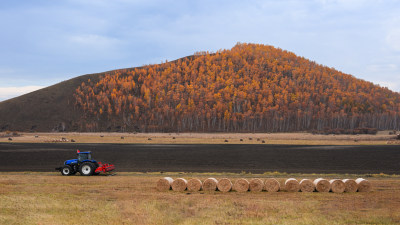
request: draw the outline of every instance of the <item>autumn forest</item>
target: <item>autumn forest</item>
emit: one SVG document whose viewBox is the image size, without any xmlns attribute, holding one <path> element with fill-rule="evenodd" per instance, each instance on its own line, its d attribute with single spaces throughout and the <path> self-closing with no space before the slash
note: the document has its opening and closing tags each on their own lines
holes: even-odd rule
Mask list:
<svg viewBox="0 0 400 225">
<path fill-rule="evenodd" d="M 239 43 L 230 50 L 221 50 L 215 53 L 199 52 L 191 56 L 165 63 L 115 71 L 107 73 L 98 81 L 86 80 L 75 91 L 75 109 L 82 111 L 81 131 L 97 131 L 115 129 L 122 131 L 165 132 L 274 132 L 305 131 L 331 129 L 341 129 L 350 130 L 359 128 L 400 129 L 400 94 L 319 64 L 284 50 L 267 45 Z"/>
</svg>

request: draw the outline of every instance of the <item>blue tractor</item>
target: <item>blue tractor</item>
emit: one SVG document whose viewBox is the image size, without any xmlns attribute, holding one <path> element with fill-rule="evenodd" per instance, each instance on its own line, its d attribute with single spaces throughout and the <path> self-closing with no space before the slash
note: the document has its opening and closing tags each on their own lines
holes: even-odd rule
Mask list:
<svg viewBox="0 0 400 225">
<path fill-rule="evenodd" d="M 65 161 L 63 166 L 55 168 L 56 170 L 60 171 L 62 175 L 67 176 L 73 175 L 77 173 L 78 171 L 81 175 L 86 176 L 97 175 L 103 172 L 104 173 L 111 171 L 115 169 L 115 166 L 111 164 L 103 164 L 100 162 L 95 161 L 97 160 L 92 159 L 90 151 L 86 152 L 81 152 L 77 149 L 77 155 L 78 155 L 77 159 L 72 159 Z"/>
</svg>

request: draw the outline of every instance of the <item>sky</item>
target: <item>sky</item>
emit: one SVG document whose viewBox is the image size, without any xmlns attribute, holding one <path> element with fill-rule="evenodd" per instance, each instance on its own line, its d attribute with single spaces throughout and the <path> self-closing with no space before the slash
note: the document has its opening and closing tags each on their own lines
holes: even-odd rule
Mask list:
<svg viewBox="0 0 400 225">
<path fill-rule="evenodd" d="M 160 0 L 58 0 L 18 0 L 20 1 L 0 1 L 0 101 L 39 89 L 80 75 L 164 62 L 190 55 L 198 51 L 209 51 L 214 52 L 221 49 L 230 49 L 238 42 L 272 45 L 341 71 L 388 88 L 400 93 L 400 0 L 305 0 L 301 1 L 289 0 Z"/>
</svg>

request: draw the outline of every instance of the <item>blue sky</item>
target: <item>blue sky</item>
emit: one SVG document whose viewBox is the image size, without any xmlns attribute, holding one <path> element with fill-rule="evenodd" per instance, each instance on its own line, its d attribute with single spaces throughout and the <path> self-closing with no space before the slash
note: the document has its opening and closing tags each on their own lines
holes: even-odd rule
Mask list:
<svg viewBox="0 0 400 225">
<path fill-rule="evenodd" d="M 369 81 L 388 87 L 392 90 L 400 92 L 400 1 L 390 0 L 306 0 L 302 1 L 286 0 L 275 1 L 269 0 L 262 1 L 210 0 L 197 1 L 141 0 L 136 1 L 120 0 L 75 0 L 55 1 L 51 0 L 21 1 L 1 1 L 0 10 L 0 101 L 46 86 L 85 74 L 157 63 L 190 55 L 197 51 L 214 51 L 231 48 L 238 42 L 244 42 L 266 44 L 291 51 L 298 55 Z"/>
</svg>

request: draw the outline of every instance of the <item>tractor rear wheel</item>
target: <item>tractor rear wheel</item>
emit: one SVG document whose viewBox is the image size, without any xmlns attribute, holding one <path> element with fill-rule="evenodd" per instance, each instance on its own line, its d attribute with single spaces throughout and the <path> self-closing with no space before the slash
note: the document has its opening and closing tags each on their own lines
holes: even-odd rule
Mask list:
<svg viewBox="0 0 400 225">
<path fill-rule="evenodd" d="M 61 174 L 65 176 L 69 176 L 73 174 L 72 168 L 70 166 L 66 165 L 64 166 L 63 166 L 61 170 Z"/>
<path fill-rule="evenodd" d="M 89 176 L 93 175 L 94 171 L 94 167 L 92 163 L 88 162 L 84 162 L 86 163 L 81 164 L 79 168 L 79 171 L 81 175 L 85 176 Z"/>
</svg>

